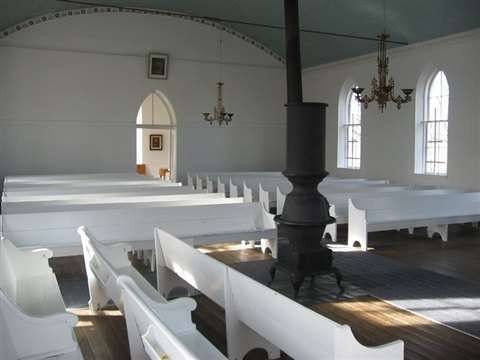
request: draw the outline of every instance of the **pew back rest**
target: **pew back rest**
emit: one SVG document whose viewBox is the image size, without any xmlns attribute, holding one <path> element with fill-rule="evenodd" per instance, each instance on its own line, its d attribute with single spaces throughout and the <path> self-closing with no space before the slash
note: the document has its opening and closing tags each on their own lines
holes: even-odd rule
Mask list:
<svg viewBox="0 0 480 360">
<path fill-rule="evenodd" d="M 19 249 L 11 243 L 8 239 L 1 237 L 0 240 L 0 287 L 8 298 L 19 305 L 23 302 L 17 297 L 23 290 L 19 288 L 30 279 L 45 277 L 50 278 L 54 275 L 48 264 L 48 259 L 53 255 L 50 251 L 43 249 L 38 250 L 35 252 L 26 252 Z M 34 297 L 35 293 L 30 296 Z"/>
<path fill-rule="evenodd" d="M 442 195 L 444 194 L 459 193 L 460 191 L 452 189 L 442 189 L 420 190 L 399 188 L 396 190 L 383 191 L 381 188 L 376 191 L 357 192 L 351 193 L 351 192 L 331 194 L 327 194 L 328 201 L 336 206 L 339 213 L 346 214 L 348 211 L 348 200 L 351 198 L 361 209 L 367 206 L 371 208 L 380 208 L 385 207 L 384 203 L 387 203 L 393 200 L 392 198 L 397 198 L 413 196 Z"/>
<path fill-rule="evenodd" d="M 473 217 L 471 221 L 476 221 L 480 216 L 480 202 L 467 202 L 459 206 L 455 207 L 444 206 L 426 203 L 410 209 L 406 207 L 401 206 L 384 209 L 366 210 L 366 219 L 367 223 L 396 223 L 404 221 L 432 221 L 432 223 L 444 223 L 448 219 L 447 223 L 453 223 L 457 222 L 455 218 Z M 469 222 L 469 220 L 465 219 L 460 222 Z"/>
<path fill-rule="evenodd" d="M 368 348 L 360 344 L 353 335 L 349 326 L 345 325 L 340 325 L 321 315 L 301 305 L 231 268 L 228 268 L 227 273 L 228 280 L 227 299 L 227 307 L 234 308 L 235 315 L 239 320 L 271 343 L 275 344 L 292 357 L 296 359 L 370 359 L 403 359 L 403 342 L 399 341 L 375 348 Z"/>
<path fill-rule="evenodd" d="M 356 197 L 352 197 L 352 204 L 358 209 L 365 209 L 369 211 L 373 210 L 392 209 L 399 209 L 404 208 L 412 211 L 416 208 L 421 208 L 426 207 L 435 210 L 444 207 L 448 204 L 449 207 L 461 207 L 467 204 L 480 202 L 480 193 L 460 193 L 453 190 L 427 190 L 423 191 L 416 191 L 400 192 L 401 196 L 382 195 L 378 194 L 374 197 L 360 196 Z"/>
<path fill-rule="evenodd" d="M 183 206 L 166 208 L 149 208 L 81 211 L 54 213 L 14 214 L 4 216 L 4 233 L 9 236 L 20 246 L 30 246 L 35 236 L 35 245 L 42 244 L 52 246 L 74 246 L 80 243 L 75 230 L 80 226 L 85 225 L 105 244 L 114 242 L 153 241 L 152 229 L 157 225 L 180 237 L 192 237 L 212 234 L 241 232 L 270 229 L 274 228 L 272 222 L 264 223 L 269 218 L 262 215 L 260 203 L 240 203 L 234 204 Z"/>
<path fill-rule="evenodd" d="M 105 203 L 98 199 L 64 201 L 7 203 L 2 204 L 2 214 L 9 214 L 31 213 L 46 212 L 61 212 L 116 209 L 123 208 L 151 208 L 183 206 L 218 204 L 231 204 L 244 202 L 243 198 L 227 198 L 217 192 L 213 194 L 202 194 L 178 195 L 178 197 L 170 195 L 165 197 L 161 196 L 144 197 L 136 198 L 137 197 L 105 199 Z"/>
<path fill-rule="evenodd" d="M 221 307 L 225 307 L 225 303 L 224 294 L 226 265 L 201 252 L 175 237 L 159 228 L 155 228 L 155 242 L 156 256 L 158 265 L 166 266 L 186 281 L 192 286 L 203 293 Z"/>
<path fill-rule="evenodd" d="M 221 353 L 200 334 L 191 320 L 191 313 L 196 307 L 195 300 L 188 298 L 182 298 L 162 303 L 156 303 L 147 297 L 130 277 L 121 276 L 118 281 L 125 303 L 125 307 L 129 337 L 141 337 L 142 346 L 140 351 L 144 351 L 151 359 L 160 359 L 165 356 L 172 360 L 206 360 L 226 359 Z M 138 345 L 138 339 L 130 339 L 130 344 Z"/>
<path fill-rule="evenodd" d="M 108 199 L 118 197 L 156 196 L 187 194 L 193 194 L 204 193 L 204 191 L 195 190 L 189 187 L 181 186 L 183 187 L 160 187 L 156 189 L 144 189 L 140 188 L 136 189 L 125 189 L 124 191 L 106 192 L 100 192 L 96 193 L 92 192 L 76 194 L 49 194 L 25 195 L 5 196 L 2 198 L 2 202 L 26 202 L 30 201 L 34 202 L 41 201 L 73 200 L 82 199 Z"/>
<path fill-rule="evenodd" d="M 163 185 L 157 184 L 146 185 L 148 184 L 140 185 L 125 186 L 123 185 L 97 186 L 97 185 L 77 187 L 55 187 L 43 188 L 39 187 L 25 188 L 4 191 L 7 197 L 25 196 L 46 195 L 58 195 L 62 194 L 67 195 L 97 193 L 119 193 L 123 191 L 146 191 L 144 190 L 157 191 L 166 188 L 175 188 L 182 187 L 182 183 L 167 183 Z"/>
<path fill-rule="evenodd" d="M 165 301 L 163 298 L 153 287 L 131 264 L 128 258 L 128 253 L 132 248 L 124 244 L 105 245 L 95 239 L 91 231 L 84 226 L 80 226 L 77 231 L 82 241 L 85 263 L 87 270 L 87 276 L 90 270 L 110 298 L 121 308 L 123 304 L 117 282 L 120 276 L 125 275 L 133 279 L 138 287 L 153 300 L 159 302 Z"/>
<path fill-rule="evenodd" d="M 151 178 L 153 179 L 137 180 L 123 180 L 119 179 L 111 180 L 99 180 L 77 181 L 69 181 L 62 183 L 50 183 L 28 184 L 18 184 L 14 186 L 10 185 L 6 187 L 7 191 L 16 192 L 20 191 L 41 190 L 55 190 L 72 189 L 91 187 L 132 187 L 145 186 L 149 187 L 151 186 L 155 187 L 160 186 L 182 186 L 178 183 L 165 180 L 158 180 Z"/>
</svg>

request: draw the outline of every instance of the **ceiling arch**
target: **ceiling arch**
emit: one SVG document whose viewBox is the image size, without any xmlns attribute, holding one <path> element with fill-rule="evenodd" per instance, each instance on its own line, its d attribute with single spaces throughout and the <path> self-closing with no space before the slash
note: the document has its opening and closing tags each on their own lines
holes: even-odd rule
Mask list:
<svg viewBox="0 0 480 360">
<path fill-rule="evenodd" d="M 411 43 L 415 43 L 474 29 L 480 27 L 480 0 L 445 0 L 399 1 L 386 0 L 386 28 L 394 40 Z M 217 17 L 283 26 L 283 0 L 136 0 L 87 0 L 96 7 L 104 5 L 134 7 L 171 11 L 192 15 Z M 317 30 L 373 37 L 383 30 L 383 0 L 300 0 L 301 27 Z M 370 41 L 346 39 L 312 34 L 302 34 L 303 66 L 308 67 L 370 53 L 376 51 L 376 44 Z M 2 0 L 2 9 L 0 16 L 0 29 L 11 29 L 13 25 L 28 26 L 25 22 L 49 14 L 71 10 L 77 10 L 86 7 L 53 0 Z M 280 56 L 284 55 L 284 36 L 283 31 L 238 24 L 231 24 L 229 28 L 252 39 Z"/>
<path fill-rule="evenodd" d="M 20 31 L 30 28 L 38 24 L 70 16 L 74 16 L 94 14 L 100 13 L 107 14 L 127 13 L 144 14 L 152 16 L 152 13 L 138 10 L 125 10 L 113 7 L 89 7 L 87 8 L 65 10 L 61 10 L 48 13 L 21 22 L 1 31 L 0 36 L 0 40 L 5 39 L 9 36 Z M 211 21 L 196 18 L 182 14 L 167 14 L 159 13 L 155 16 L 166 16 L 180 18 L 186 20 L 198 22 L 224 31 L 254 46 L 283 64 L 286 60 L 277 53 L 263 44 L 250 37 L 224 25 Z"/>
</svg>

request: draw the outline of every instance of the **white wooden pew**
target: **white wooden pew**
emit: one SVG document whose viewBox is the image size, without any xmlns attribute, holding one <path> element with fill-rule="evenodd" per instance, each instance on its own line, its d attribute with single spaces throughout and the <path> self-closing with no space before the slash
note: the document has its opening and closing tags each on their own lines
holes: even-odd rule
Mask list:
<svg viewBox="0 0 480 360">
<path fill-rule="evenodd" d="M 114 180 L 118 179 L 127 180 L 136 180 L 149 179 L 150 177 L 133 173 L 93 173 L 89 174 L 68 174 L 46 175 L 11 176 L 5 177 L 4 183 L 8 186 L 12 185 L 13 186 L 25 184 L 31 184 L 35 185 L 39 184 L 58 183 L 63 183 L 77 181 L 106 180 Z"/>
<path fill-rule="evenodd" d="M 227 343 L 229 359 L 242 359 L 251 349 L 260 347 L 268 351 L 270 359 L 277 357 L 280 349 L 296 359 L 335 359 L 344 360 L 381 359 L 390 360 L 403 359 L 403 341 L 397 341 L 377 347 L 371 348 L 361 345 L 354 337 L 349 326 L 338 324 L 280 294 L 193 248 L 171 235 L 156 228 L 156 248 L 159 267 L 165 266 L 169 268 L 198 290 L 225 309 L 227 332 Z"/>
<path fill-rule="evenodd" d="M 131 359 L 145 359 L 160 360 L 164 359 L 175 360 L 218 360 L 227 358 L 217 349 L 197 330 L 195 325 L 191 320 L 191 313 L 196 307 L 195 300 L 188 298 L 182 298 L 169 301 L 152 298 L 143 292 L 132 279 L 126 276 L 119 276 L 118 285 L 121 289 L 127 326 Z"/>
<path fill-rule="evenodd" d="M 233 176 L 230 178 L 231 182 L 234 186 L 243 186 L 243 190 L 249 188 L 253 196 L 252 201 L 259 201 L 259 186 L 261 185 L 262 189 L 270 193 L 271 201 L 275 201 L 276 190 L 279 186 L 285 194 L 292 190 L 292 186 L 288 179 L 282 175 L 279 176 L 252 176 L 246 177 L 238 176 Z M 347 179 L 343 179 L 332 177 L 328 177 L 318 185 L 321 192 L 323 188 L 346 188 L 350 187 L 352 188 L 372 186 L 385 186 L 388 182 L 384 180 Z"/>
<path fill-rule="evenodd" d="M 195 205 L 205 205 L 215 203 L 223 204 L 244 202 L 242 198 L 225 198 L 224 194 L 218 193 L 207 194 L 203 193 L 189 194 L 158 196 L 124 197 L 97 199 L 98 198 L 75 200 L 44 201 L 36 202 L 9 202 L 2 204 L 2 211 L 3 215 L 10 214 L 45 212 L 80 211 L 91 210 L 101 210 L 125 208 L 165 207 Z"/>
<path fill-rule="evenodd" d="M 32 189 L 52 189 L 75 188 L 87 187 L 116 186 L 140 186 L 145 185 L 168 186 L 172 184 L 172 182 L 167 180 L 162 180 L 151 178 L 147 178 L 145 179 L 98 179 L 61 181 L 40 183 L 38 184 L 33 183 L 5 184 L 4 188 L 7 191 L 24 191 Z"/>
<path fill-rule="evenodd" d="M 348 223 L 348 203 L 349 199 L 357 199 L 360 201 L 371 202 L 377 199 L 384 199 L 388 200 L 394 198 L 401 198 L 410 196 L 414 196 L 418 197 L 422 196 L 439 195 L 459 193 L 459 191 L 454 189 L 433 189 L 423 190 L 425 187 L 413 188 L 409 188 L 401 186 L 384 186 L 377 188 L 373 187 L 369 187 L 362 189 L 356 189 L 352 192 L 325 192 L 324 195 L 330 203 L 330 215 L 336 218 L 336 223 L 327 225 L 323 236 L 329 235 L 332 241 L 336 242 L 337 236 L 337 225 Z M 282 214 L 285 196 L 281 191 L 277 189 L 277 214 Z"/>
<path fill-rule="evenodd" d="M 2 331 L 4 336 L 0 336 L 0 359 L 44 359 L 53 357 L 60 359 L 83 359 L 74 334 L 73 329 L 77 322 L 77 316 L 66 312 L 56 278 L 48 264 L 48 260 L 52 254 L 49 250 L 39 250 L 31 252 L 27 252 L 17 249 L 8 239 L 0 238 L 0 320 Z"/>
<path fill-rule="evenodd" d="M 429 238 L 438 233 L 444 242 L 448 240 L 448 225 L 460 223 L 475 223 L 480 221 L 480 193 L 454 193 L 452 194 L 416 196 L 409 196 L 378 199 L 378 202 L 361 199 L 349 199 L 349 213 L 348 242 L 349 246 L 353 246 L 358 241 L 362 250 L 366 251 L 368 247 L 368 232 L 401 229 L 407 228 L 411 232 L 418 227 L 427 227 Z"/>
<path fill-rule="evenodd" d="M 154 245 L 152 228 L 159 226 L 195 245 L 218 243 L 246 240 L 261 240 L 262 248 L 271 250 L 276 257 L 276 228 L 272 215 L 265 212 L 259 203 L 217 204 L 221 199 L 213 199 L 214 203 L 210 205 L 193 205 L 166 207 L 126 208 L 120 209 L 20 214 L 8 214 L 3 216 L 3 233 L 7 236 L 19 247 L 48 247 L 54 251 L 57 256 L 78 254 L 80 250 L 80 243 L 75 230 L 80 226 L 85 225 L 104 243 L 127 242 L 137 250 L 152 250 Z"/>
<path fill-rule="evenodd" d="M 103 199 L 123 197 L 152 196 L 177 195 L 182 194 L 195 194 L 204 193 L 203 191 L 199 191 L 186 186 L 174 186 L 170 187 L 161 187 L 154 189 L 143 189 L 139 188 L 133 189 L 121 189 L 116 192 L 94 192 L 90 193 L 88 192 L 80 194 L 61 194 L 47 195 L 43 194 L 20 196 L 4 196 L 2 199 L 2 203 L 11 202 L 27 202 L 50 201 L 65 200 L 92 199 Z"/>
<path fill-rule="evenodd" d="M 90 294 L 89 304 L 92 311 L 98 310 L 105 306 L 111 299 L 126 317 L 131 359 L 142 359 L 146 358 L 159 359 L 165 354 L 171 359 L 224 359 L 223 355 L 198 332 L 191 320 L 191 313 L 197 305 L 194 300 L 186 298 L 168 301 L 150 285 L 146 279 L 133 267 L 128 259 L 129 247 L 121 244 L 106 246 L 97 241 L 91 233 L 84 227 L 79 227 L 78 232 L 82 241 Z"/>
<path fill-rule="evenodd" d="M 146 190 L 153 191 L 161 190 L 166 187 L 181 187 L 182 183 L 165 182 L 161 184 L 157 184 L 156 182 L 152 182 L 152 184 L 134 185 L 108 185 L 110 186 L 104 185 L 100 186 L 96 185 L 90 186 L 66 187 L 38 187 L 18 188 L 14 190 L 3 191 L 4 197 L 30 196 L 41 195 L 63 195 L 80 194 L 103 193 L 117 193 L 125 191 L 128 192 L 133 192 L 137 191 L 141 192 Z"/>
</svg>

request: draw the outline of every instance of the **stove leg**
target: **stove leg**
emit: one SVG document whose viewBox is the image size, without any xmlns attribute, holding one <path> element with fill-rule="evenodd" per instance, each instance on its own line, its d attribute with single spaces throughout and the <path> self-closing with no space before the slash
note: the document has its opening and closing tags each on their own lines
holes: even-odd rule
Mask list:
<svg viewBox="0 0 480 360">
<path fill-rule="evenodd" d="M 276 269 L 275 265 L 272 265 L 272 266 L 269 271 L 270 277 L 270 282 L 268 283 L 269 285 L 272 284 L 275 278 L 276 273 Z"/>
<path fill-rule="evenodd" d="M 305 276 L 301 274 L 293 274 L 289 277 L 291 277 L 291 282 L 294 289 L 294 298 L 296 299 L 298 298 L 298 294 L 301 287 L 304 282 L 305 278 Z"/>
<path fill-rule="evenodd" d="M 342 292 L 344 292 L 344 288 L 341 284 L 341 282 L 343 279 L 343 277 L 341 273 L 336 267 L 332 267 L 332 270 L 336 278 L 337 285 L 341 291 Z"/>
</svg>

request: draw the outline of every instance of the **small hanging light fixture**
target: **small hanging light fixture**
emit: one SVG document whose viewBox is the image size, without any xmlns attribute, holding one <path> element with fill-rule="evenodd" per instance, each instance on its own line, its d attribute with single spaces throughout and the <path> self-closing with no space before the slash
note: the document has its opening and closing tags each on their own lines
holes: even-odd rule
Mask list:
<svg viewBox="0 0 480 360">
<path fill-rule="evenodd" d="M 376 101 L 382 113 L 386 107 L 388 102 L 391 101 L 397 104 L 397 108 L 400 109 L 402 104 L 412 101 L 411 95 L 414 89 L 401 89 L 404 94 L 403 98 L 401 95 L 395 96 L 394 91 L 395 83 L 393 78 L 391 77 L 387 80 L 389 72 L 389 59 L 386 52 L 386 42 L 390 35 L 386 34 L 386 0 L 384 0 L 383 16 L 384 20 L 384 29 L 382 33 L 377 36 L 379 40 L 378 45 L 378 55 L 377 59 L 378 63 L 378 80 L 374 77 L 371 83 L 371 95 L 361 95 L 365 88 L 356 87 L 351 89 L 356 94 L 355 99 L 364 105 L 367 110 L 369 102 Z"/>
<path fill-rule="evenodd" d="M 217 103 L 212 114 L 207 112 L 203 113 L 204 119 L 206 121 L 213 125 L 214 122 L 218 122 L 220 127 L 224 122 L 227 125 L 232 121 L 233 113 L 227 113 L 225 107 L 223 103 L 223 90 L 222 88 L 224 84 L 223 81 L 223 29 L 220 29 L 219 34 L 219 80 L 217 83 Z"/>
</svg>

